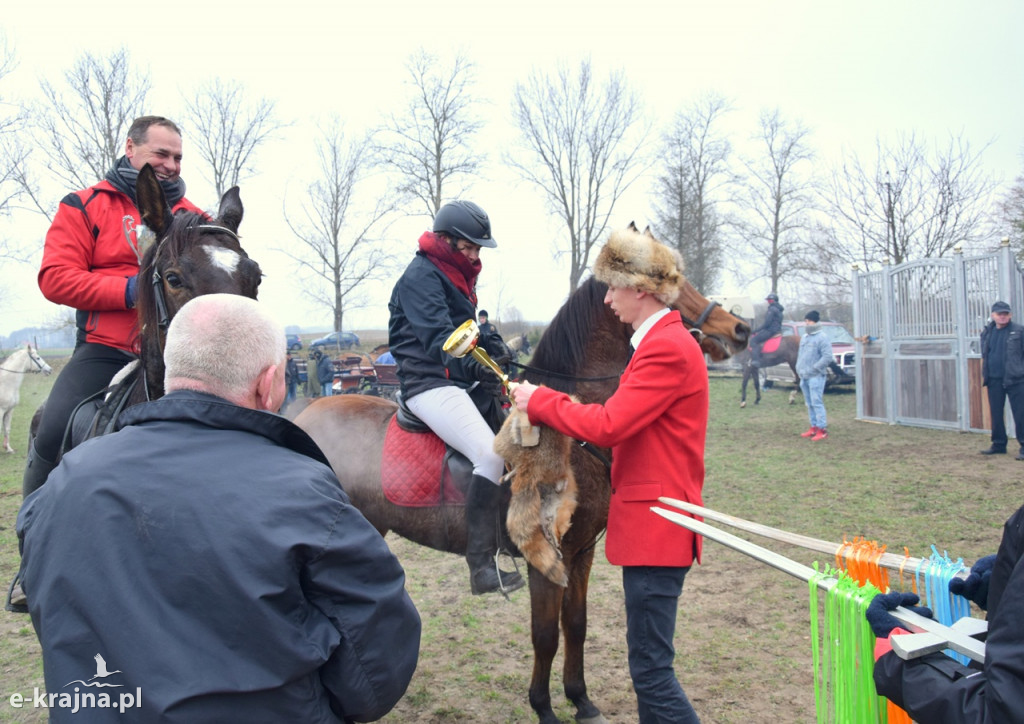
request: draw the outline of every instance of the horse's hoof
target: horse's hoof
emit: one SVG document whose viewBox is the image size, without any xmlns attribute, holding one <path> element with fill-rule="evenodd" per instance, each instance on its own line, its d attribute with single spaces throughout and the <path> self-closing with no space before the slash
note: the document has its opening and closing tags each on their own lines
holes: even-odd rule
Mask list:
<svg viewBox="0 0 1024 724">
<path fill-rule="evenodd" d="M 746 401 L 741 401 L 740 406 L 741 409 L 746 407 Z"/>
</svg>

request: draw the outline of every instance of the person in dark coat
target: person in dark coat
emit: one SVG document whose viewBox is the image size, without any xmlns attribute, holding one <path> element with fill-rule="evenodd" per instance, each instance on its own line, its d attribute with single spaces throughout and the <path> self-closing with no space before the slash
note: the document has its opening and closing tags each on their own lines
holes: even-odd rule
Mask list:
<svg viewBox="0 0 1024 724">
<path fill-rule="evenodd" d="M 350 502 L 317 445 L 297 426 L 275 413 L 285 396 L 283 330 L 252 300 L 238 295 L 198 296 L 179 311 L 169 327 L 165 351 L 167 396 L 124 411 L 117 432 L 85 442 L 66 455 L 44 486 L 25 500 L 16 524 L 22 547 L 22 578 L 34 627 L 41 645 L 46 689 L 59 699 L 49 710 L 50 722 L 367 722 L 384 716 L 404 694 L 417 663 L 421 620 L 405 589 L 405 572 L 381 536 Z M 84 692 L 130 692 L 132 700 L 123 717 L 116 707 L 71 713 L 80 688 Z M 89 689 L 97 676 L 114 689 Z"/>
<path fill-rule="evenodd" d="M 493 449 L 495 432 L 504 414 L 496 397 L 501 385 L 490 369 L 468 356 L 456 359 L 443 350 L 444 343 L 459 326 L 476 318 L 476 280 L 482 268 L 479 250 L 498 246 L 492 236 L 489 216 L 475 202 L 455 201 L 444 205 L 434 218 L 433 230 L 421 234 L 417 252 L 395 285 L 389 303 L 389 347 L 396 360 L 402 398 L 409 409 L 449 446 L 463 454 L 473 464 L 473 477 L 466 496 L 467 556 L 472 594 L 476 595 L 500 590 L 512 592 L 525 584 L 518 572 L 499 571 L 494 561 L 498 543 L 496 521 L 501 495 L 500 479 L 504 471 L 504 461 Z M 491 337 L 505 346 L 495 334 L 480 337 L 479 345 L 490 352 Z"/>
<path fill-rule="evenodd" d="M 285 403 L 282 407 L 282 412 L 290 403 L 294 402 L 297 396 L 297 392 L 299 377 L 299 371 L 297 362 L 289 350 L 286 354 L 286 366 L 285 370 L 286 380 L 286 388 L 287 390 Z"/>
<path fill-rule="evenodd" d="M 329 355 L 325 354 L 321 351 L 317 349 L 317 359 L 316 372 L 322 391 L 322 396 L 330 396 L 333 394 L 334 372 L 335 372 L 333 362 Z"/>
<path fill-rule="evenodd" d="M 951 592 L 966 596 L 987 613 L 988 627 L 985 661 L 981 669 L 966 667 L 941 653 L 905 661 L 891 650 L 878 657 L 874 669 L 874 679 L 877 691 L 906 711 L 915 721 L 930 724 L 999 724 L 1022 721 L 1024 714 L 1024 554 L 1024 505 L 1007 520 L 997 554 L 978 559 L 966 580 L 952 579 L 949 585 Z M 888 638 L 906 633 L 893 618 Z M 886 633 L 872 624 L 876 634 Z"/>
<path fill-rule="evenodd" d="M 766 296 L 765 300 L 768 304 L 763 324 L 752 333 L 748 344 L 750 352 L 750 363 L 754 366 L 760 366 L 761 358 L 761 350 L 765 341 L 776 335 L 780 334 L 783 317 L 784 308 L 779 302 L 778 293 L 772 292 Z"/>
<path fill-rule="evenodd" d="M 983 328 L 980 338 L 981 346 L 983 384 L 987 389 L 991 420 L 991 446 L 980 453 L 987 455 L 1006 454 L 1008 439 L 1004 416 L 1006 401 L 1009 400 L 1019 446 L 1016 460 L 1024 460 L 1024 326 L 1012 322 L 1009 303 L 998 301 L 992 305 L 990 322 Z"/>
</svg>

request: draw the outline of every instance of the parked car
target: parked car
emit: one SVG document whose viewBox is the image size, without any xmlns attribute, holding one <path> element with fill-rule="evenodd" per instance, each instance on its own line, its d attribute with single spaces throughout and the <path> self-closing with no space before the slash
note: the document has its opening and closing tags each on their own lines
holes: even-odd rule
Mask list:
<svg viewBox="0 0 1024 724">
<path fill-rule="evenodd" d="M 296 334 L 287 334 L 286 336 L 287 350 L 292 351 L 301 350 L 303 346 L 301 338 Z"/>
<path fill-rule="evenodd" d="M 835 366 L 830 368 L 827 386 L 843 384 L 854 384 L 856 379 L 855 352 L 855 341 L 851 334 L 840 324 L 833 322 L 819 322 L 823 332 L 831 341 L 835 364 L 842 373 L 840 375 Z M 781 364 L 764 369 L 765 380 L 772 381 L 793 382 L 793 373 L 787 364 Z M 807 321 L 783 321 L 782 326 L 783 336 L 796 335 L 803 337 L 806 333 Z"/>
<path fill-rule="evenodd" d="M 350 349 L 359 345 L 360 341 L 357 335 L 352 332 L 333 332 L 310 343 L 310 349 L 315 349 L 323 347 L 345 349 Z"/>
</svg>

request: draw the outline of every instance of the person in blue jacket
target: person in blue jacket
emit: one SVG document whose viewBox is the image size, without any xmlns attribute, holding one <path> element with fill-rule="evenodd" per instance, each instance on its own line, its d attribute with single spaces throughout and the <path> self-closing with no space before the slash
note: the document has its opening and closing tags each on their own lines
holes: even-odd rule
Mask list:
<svg viewBox="0 0 1024 724">
<path fill-rule="evenodd" d="M 381 536 L 349 501 L 319 448 L 299 427 L 275 413 L 286 395 L 283 332 L 256 301 L 241 296 L 214 294 L 194 298 L 175 315 L 166 337 L 166 397 L 126 409 L 115 433 L 87 441 L 65 456 L 44 486 L 25 499 L 16 524 L 22 547 L 22 577 L 33 624 L 41 645 L 47 693 L 58 694 L 48 713 L 51 722 L 342 722 L 375 720 L 385 715 L 403 695 L 417 665 L 421 620 L 405 589 L 405 572 Z M 85 692 L 131 692 L 132 699 L 123 716 L 114 708 L 89 707 Z M 75 701 L 84 702 L 88 712 L 71 713 Z M 90 688 L 99 680 L 111 688 Z"/>
</svg>

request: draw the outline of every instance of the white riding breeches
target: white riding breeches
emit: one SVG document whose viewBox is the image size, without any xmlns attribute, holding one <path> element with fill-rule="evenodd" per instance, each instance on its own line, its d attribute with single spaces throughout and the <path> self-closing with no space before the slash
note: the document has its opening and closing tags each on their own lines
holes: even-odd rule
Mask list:
<svg viewBox="0 0 1024 724">
<path fill-rule="evenodd" d="M 470 397 L 467 391 L 455 386 L 445 386 L 427 390 L 405 401 L 408 408 L 450 446 L 466 456 L 472 463 L 474 473 L 498 485 L 504 470 L 504 460 L 492 450 L 495 436 Z"/>
</svg>

